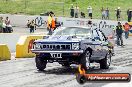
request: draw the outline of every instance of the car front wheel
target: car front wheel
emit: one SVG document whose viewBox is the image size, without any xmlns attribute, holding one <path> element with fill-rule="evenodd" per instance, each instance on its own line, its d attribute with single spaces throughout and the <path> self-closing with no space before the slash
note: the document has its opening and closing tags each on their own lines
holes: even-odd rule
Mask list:
<svg viewBox="0 0 132 87">
<path fill-rule="evenodd" d="M 111 63 L 111 55 L 112 54 L 108 53 L 105 58 L 100 61 L 100 68 L 103 69 L 108 69 Z"/>
<path fill-rule="evenodd" d="M 91 55 L 89 51 L 87 50 L 86 49 L 85 53 L 82 54 L 81 57 L 80 63 L 85 70 L 89 69 L 90 65 L 90 55 Z"/>
<path fill-rule="evenodd" d="M 37 57 L 35 59 L 37 69 L 41 71 L 42 71 L 46 68 L 47 62 L 48 61 L 44 61 L 43 58 Z"/>
</svg>

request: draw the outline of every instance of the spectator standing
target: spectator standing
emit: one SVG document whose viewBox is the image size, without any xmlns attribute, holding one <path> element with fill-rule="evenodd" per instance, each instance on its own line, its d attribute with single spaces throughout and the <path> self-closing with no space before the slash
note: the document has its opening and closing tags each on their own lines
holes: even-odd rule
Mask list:
<svg viewBox="0 0 132 87">
<path fill-rule="evenodd" d="M 57 29 L 60 25 L 61 27 L 61 25 L 57 18 L 55 18 L 55 29 L 53 30 Z"/>
<path fill-rule="evenodd" d="M 121 15 L 121 11 L 119 6 L 118 9 L 117 8 L 116 13 L 117 21 L 120 21 Z"/>
<path fill-rule="evenodd" d="M 48 31 L 50 31 L 52 20 L 52 16 L 50 12 L 48 18 L 47 23 L 47 27 Z"/>
<path fill-rule="evenodd" d="M 28 20 L 26 26 L 27 24 L 27 28 L 30 28 L 30 20 Z"/>
<path fill-rule="evenodd" d="M 70 10 L 70 15 L 73 19 L 74 15 L 74 7 L 72 3 Z"/>
<path fill-rule="evenodd" d="M 30 33 L 34 33 L 35 25 L 35 23 L 33 19 L 30 24 Z"/>
<path fill-rule="evenodd" d="M 78 18 L 79 16 L 79 8 L 77 4 L 76 3 L 75 10 L 75 18 Z"/>
<path fill-rule="evenodd" d="M 123 40 L 122 36 L 123 30 L 122 26 L 120 22 L 119 21 L 117 27 L 116 25 L 116 30 L 117 42 L 118 47 L 119 46 L 123 46 Z"/>
<path fill-rule="evenodd" d="M 102 20 L 104 20 L 106 15 L 106 13 L 103 7 L 102 8 L 101 10 L 102 14 Z"/>
<path fill-rule="evenodd" d="M 128 21 L 129 23 L 131 21 L 132 13 L 132 12 L 129 8 L 127 11 Z"/>
<path fill-rule="evenodd" d="M 53 16 L 55 15 L 53 14 L 55 13 L 51 12 L 50 11 L 48 19 L 48 23 L 46 24 L 48 24 L 47 28 L 49 32 L 49 33 L 47 34 L 52 35 L 53 32 L 55 28 L 55 20 Z"/>
<path fill-rule="evenodd" d="M 131 27 L 130 26 L 127 22 L 123 25 L 125 33 L 125 38 L 127 39 L 129 35 L 129 31 Z"/>
<path fill-rule="evenodd" d="M 106 19 L 109 20 L 109 11 L 108 6 L 105 12 L 106 12 Z"/>
<path fill-rule="evenodd" d="M 90 18 L 91 20 L 92 18 L 92 7 L 90 5 L 87 9 L 88 11 L 88 15 Z"/>
</svg>

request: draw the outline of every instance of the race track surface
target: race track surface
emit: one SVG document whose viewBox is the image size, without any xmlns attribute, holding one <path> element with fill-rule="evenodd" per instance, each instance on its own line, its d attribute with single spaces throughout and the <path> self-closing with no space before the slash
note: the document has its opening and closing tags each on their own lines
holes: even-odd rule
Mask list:
<svg viewBox="0 0 132 87">
<path fill-rule="evenodd" d="M 47 66 L 46 70 L 41 72 L 36 69 L 35 64 L 34 58 L 26 58 L 16 59 L 14 58 L 15 54 L 12 54 L 12 60 L 5 61 L 1 61 L 0 64 L 0 87 L 110 87 L 109 84 L 115 84 L 113 83 L 105 83 L 107 82 L 101 83 L 89 82 L 82 85 L 78 84 L 76 80 L 76 75 L 78 71 L 76 66 L 75 65 L 70 68 L 67 68 L 63 67 L 57 63 L 49 63 Z M 87 72 L 96 73 L 94 72 L 103 73 L 128 73 L 132 74 L 132 38 L 127 39 L 129 40 L 124 40 L 125 46 L 124 48 L 115 46 L 115 56 L 112 57 L 112 64 L 110 68 L 106 70 L 100 70 L 98 66 L 94 69 L 91 69 Z M 120 87 L 122 87 L 122 83 L 119 83 Z M 132 87 L 132 85 L 130 86 L 125 86 L 128 87 Z M 110 86 L 113 87 L 115 86 Z M 131 81 L 130 83 L 132 83 Z"/>
</svg>

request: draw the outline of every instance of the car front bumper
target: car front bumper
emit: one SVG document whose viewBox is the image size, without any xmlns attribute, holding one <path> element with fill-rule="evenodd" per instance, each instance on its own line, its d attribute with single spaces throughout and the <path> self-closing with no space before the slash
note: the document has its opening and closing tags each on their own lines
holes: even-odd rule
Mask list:
<svg viewBox="0 0 132 87">
<path fill-rule="evenodd" d="M 52 50 L 54 51 L 48 50 L 41 50 L 31 49 L 32 53 L 83 53 L 83 50 L 69 50 L 65 51 L 67 50 L 61 51 L 63 50 L 59 51 L 56 51 Z"/>
</svg>

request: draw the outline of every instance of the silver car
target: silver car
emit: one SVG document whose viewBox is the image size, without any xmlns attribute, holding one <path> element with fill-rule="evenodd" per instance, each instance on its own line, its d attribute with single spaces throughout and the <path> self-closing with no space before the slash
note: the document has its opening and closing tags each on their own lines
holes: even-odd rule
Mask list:
<svg viewBox="0 0 132 87">
<path fill-rule="evenodd" d="M 53 35 L 45 37 L 43 38 L 45 39 L 36 40 L 33 44 L 33 48 L 31 49 L 33 53 L 36 53 L 36 59 L 35 57 L 36 63 L 36 65 L 37 69 L 42 70 L 43 70 L 46 68 L 46 64 L 49 63 L 57 62 L 63 66 L 69 67 L 72 64 L 80 64 L 87 70 L 91 65 L 91 63 L 95 62 L 100 63 L 100 68 L 103 69 L 108 69 L 110 65 L 111 61 L 111 53 L 108 45 L 108 41 L 107 39 L 101 30 L 96 28 L 92 29 L 93 28 L 79 27 L 64 27 L 66 28 L 61 28 L 54 31 Z"/>
</svg>

